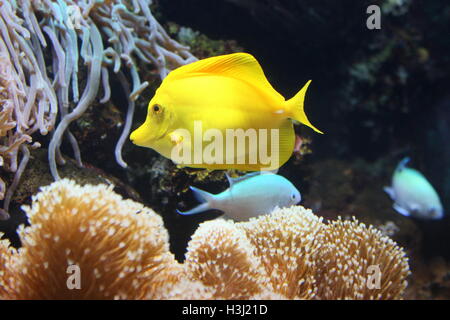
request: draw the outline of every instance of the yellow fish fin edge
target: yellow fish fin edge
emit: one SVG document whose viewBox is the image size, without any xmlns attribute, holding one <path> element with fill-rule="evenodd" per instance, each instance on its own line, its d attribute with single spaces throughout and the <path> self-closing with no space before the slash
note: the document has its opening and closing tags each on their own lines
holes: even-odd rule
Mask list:
<svg viewBox="0 0 450 320">
<path fill-rule="evenodd" d="M 166 78 L 168 80 L 176 80 L 177 78 L 181 78 L 208 75 L 206 74 L 223 76 L 246 82 L 251 85 L 273 95 L 277 95 L 277 98 L 285 100 L 271 85 L 268 81 L 258 61 L 250 54 L 240 52 L 242 53 L 236 53 L 212 57 L 200 60 L 180 67 L 172 71 Z"/>
<path fill-rule="evenodd" d="M 286 119 L 279 129 L 279 165 L 270 169 L 277 169 L 287 162 L 292 155 L 294 147 L 295 141 L 295 134 L 292 122 Z"/>
<path fill-rule="evenodd" d="M 306 114 L 304 110 L 304 101 L 306 92 L 311 82 L 310 79 L 304 86 L 294 97 L 290 99 L 285 102 L 286 109 L 292 114 L 293 119 L 298 121 L 308 126 L 317 132 L 323 134 L 323 132 L 316 128 L 311 123 L 308 119 Z"/>
</svg>

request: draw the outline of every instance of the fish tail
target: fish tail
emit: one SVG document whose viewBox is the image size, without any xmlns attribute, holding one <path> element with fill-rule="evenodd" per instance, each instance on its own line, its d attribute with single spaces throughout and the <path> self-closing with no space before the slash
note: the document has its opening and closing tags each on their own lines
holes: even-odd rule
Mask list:
<svg viewBox="0 0 450 320">
<path fill-rule="evenodd" d="M 305 95 L 311 80 L 309 80 L 299 92 L 292 98 L 286 101 L 285 103 L 287 111 L 291 113 L 294 120 L 296 120 L 308 126 L 317 132 L 323 134 L 323 132 L 316 128 L 311 123 L 308 119 L 304 110 L 304 103 Z"/>
<path fill-rule="evenodd" d="M 192 186 L 190 188 L 193 192 L 196 199 L 201 202 L 203 203 L 207 202 L 207 203 L 211 202 L 214 198 L 214 195 L 210 193 Z"/>
<path fill-rule="evenodd" d="M 190 210 L 184 212 L 177 210 L 178 213 L 182 215 L 190 215 L 199 213 L 207 210 L 212 209 L 211 204 L 214 198 L 214 195 L 210 193 L 192 186 L 190 188 L 193 192 L 196 199 L 201 202 L 201 204 L 194 208 Z"/>
</svg>

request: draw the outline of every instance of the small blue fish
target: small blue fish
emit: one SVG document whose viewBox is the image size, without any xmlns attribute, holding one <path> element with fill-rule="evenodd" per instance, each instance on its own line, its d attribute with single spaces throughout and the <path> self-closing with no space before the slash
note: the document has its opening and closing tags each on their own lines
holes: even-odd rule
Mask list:
<svg viewBox="0 0 450 320">
<path fill-rule="evenodd" d="M 179 214 L 186 215 L 190 215 L 213 209 L 217 209 L 223 211 L 227 217 L 237 221 L 244 221 L 257 216 L 271 213 L 277 207 L 288 207 L 296 204 L 301 201 L 301 197 L 300 193 L 290 181 L 279 175 L 268 172 L 262 173 L 258 172 L 254 172 L 238 178 L 232 178 L 227 175 L 230 187 L 221 193 L 215 195 L 194 187 L 190 187 L 196 198 L 203 203 L 189 211 L 183 212 L 177 210 Z"/>
<path fill-rule="evenodd" d="M 406 167 L 406 166 L 410 159 L 407 157 L 400 162 L 395 171 L 392 180 L 392 186 L 383 188 L 384 190 L 394 201 L 393 207 L 396 211 L 405 216 L 411 216 L 423 219 L 440 219 L 444 216 L 443 208 L 438 195 L 434 188 L 422 174 L 416 170 Z"/>
</svg>

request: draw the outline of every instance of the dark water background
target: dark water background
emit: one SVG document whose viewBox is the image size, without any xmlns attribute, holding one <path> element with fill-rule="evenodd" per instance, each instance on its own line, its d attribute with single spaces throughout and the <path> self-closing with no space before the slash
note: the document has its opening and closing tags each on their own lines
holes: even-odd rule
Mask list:
<svg viewBox="0 0 450 320">
<path fill-rule="evenodd" d="M 385 1 L 321 1 L 313 0 L 269 1 L 216 1 L 200 0 L 186 1 L 158 1 L 164 18 L 199 31 L 214 39 L 235 39 L 247 52 L 251 52 L 260 62 L 270 82 L 287 98 L 292 97 L 308 79 L 314 80 L 307 94 L 306 111 L 312 122 L 326 133 L 322 136 L 313 135 L 313 153 L 308 161 L 312 162 L 327 159 L 343 161 L 351 167 L 357 159 L 367 163 L 387 179 L 385 183 L 389 185 L 390 173 L 400 159 L 408 154 L 413 160 L 411 165 L 423 172 L 440 194 L 444 207 L 450 209 L 450 57 L 450 9 L 447 1 L 401 1 L 389 11 Z M 369 30 L 366 26 L 366 8 L 371 4 L 378 4 L 382 7 L 381 30 Z M 432 241 L 425 251 L 450 256 L 449 238 L 436 236 L 440 241 Z M 431 226 L 446 234 L 449 229 L 448 217 L 437 225 L 433 222 Z M 419 222 L 426 229 L 428 223 Z"/>
<path fill-rule="evenodd" d="M 326 133 L 320 136 L 304 126 L 296 129 L 302 137 L 311 138 L 310 153 L 298 161 L 294 157 L 278 172 L 294 183 L 302 193 L 302 204 L 327 219 L 355 215 L 359 220 L 379 226 L 391 221 L 400 229 L 392 236 L 410 255 L 414 278 L 410 282 L 411 298 L 450 298 L 450 146 L 450 3 L 446 0 L 397 1 L 401 5 L 391 6 L 395 1 L 307 0 L 157 0 L 152 9 L 158 19 L 167 30 L 172 25 L 189 27 L 214 41 L 233 40 L 236 46 L 215 54 L 234 52 L 237 48 L 255 55 L 272 85 L 286 98 L 291 98 L 309 79 L 313 80 L 306 97 L 305 109 L 311 122 Z M 79 142 L 83 158 L 88 168 L 82 171 L 88 182 L 91 176 L 106 175 L 118 185 L 117 191 L 150 207 L 162 215 L 170 234 L 171 249 L 179 260 L 183 260 L 187 243 L 200 222 L 217 217 L 219 212 L 208 212 L 189 217 L 179 216 L 174 209 L 193 208 L 197 203 L 188 190 L 190 184 L 217 194 L 228 187 L 223 172 L 214 172 L 204 179 L 195 171 L 178 169 L 151 150 L 137 147 L 127 141 L 123 156 L 130 166 L 126 171 L 114 161 L 112 151 L 122 130 L 116 124 L 124 118 L 127 102 L 119 86 L 112 84 L 113 104 L 100 108 L 93 107 L 71 128 Z M 381 189 L 389 184 L 394 168 L 405 155 L 412 158 L 411 166 L 422 172 L 440 194 L 447 215 L 440 221 L 422 221 L 402 217 L 391 208 L 392 202 Z M 37 176 L 39 185 L 51 184 L 45 155 L 49 137 L 35 136 L 44 148 L 34 154 L 12 206 L 16 212 L 10 222 L 0 222 L 0 228 L 18 247 L 21 243 L 15 234 L 17 225 L 26 221 L 19 208 L 20 204 L 29 202 L 29 195 L 37 190 L 28 187 Z M 159 84 L 156 80 L 138 101 L 133 128 L 137 127 L 144 119 L 148 101 Z M 383 9 L 380 30 L 370 30 L 366 27 L 367 7 L 375 3 Z M 65 168 L 60 168 L 63 175 L 80 177 L 80 170 L 69 163 Z M 438 281 L 434 273 L 435 265 L 446 271 Z M 72 148 L 64 142 L 61 150 L 70 156 Z M 168 31 L 177 39 L 177 31 Z"/>
</svg>

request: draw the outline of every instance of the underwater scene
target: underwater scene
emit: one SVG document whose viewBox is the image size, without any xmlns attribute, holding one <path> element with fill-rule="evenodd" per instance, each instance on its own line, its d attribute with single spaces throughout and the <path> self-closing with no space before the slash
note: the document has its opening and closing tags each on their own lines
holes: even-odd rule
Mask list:
<svg viewBox="0 0 450 320">
<path fill-rule="evenodd" d="M 379 0 L 375 1 L 255 0 L 0 0 L 0 300 L 84 299 L 169 300 L 450 300 L 450 1 Z"/>
</svg>

